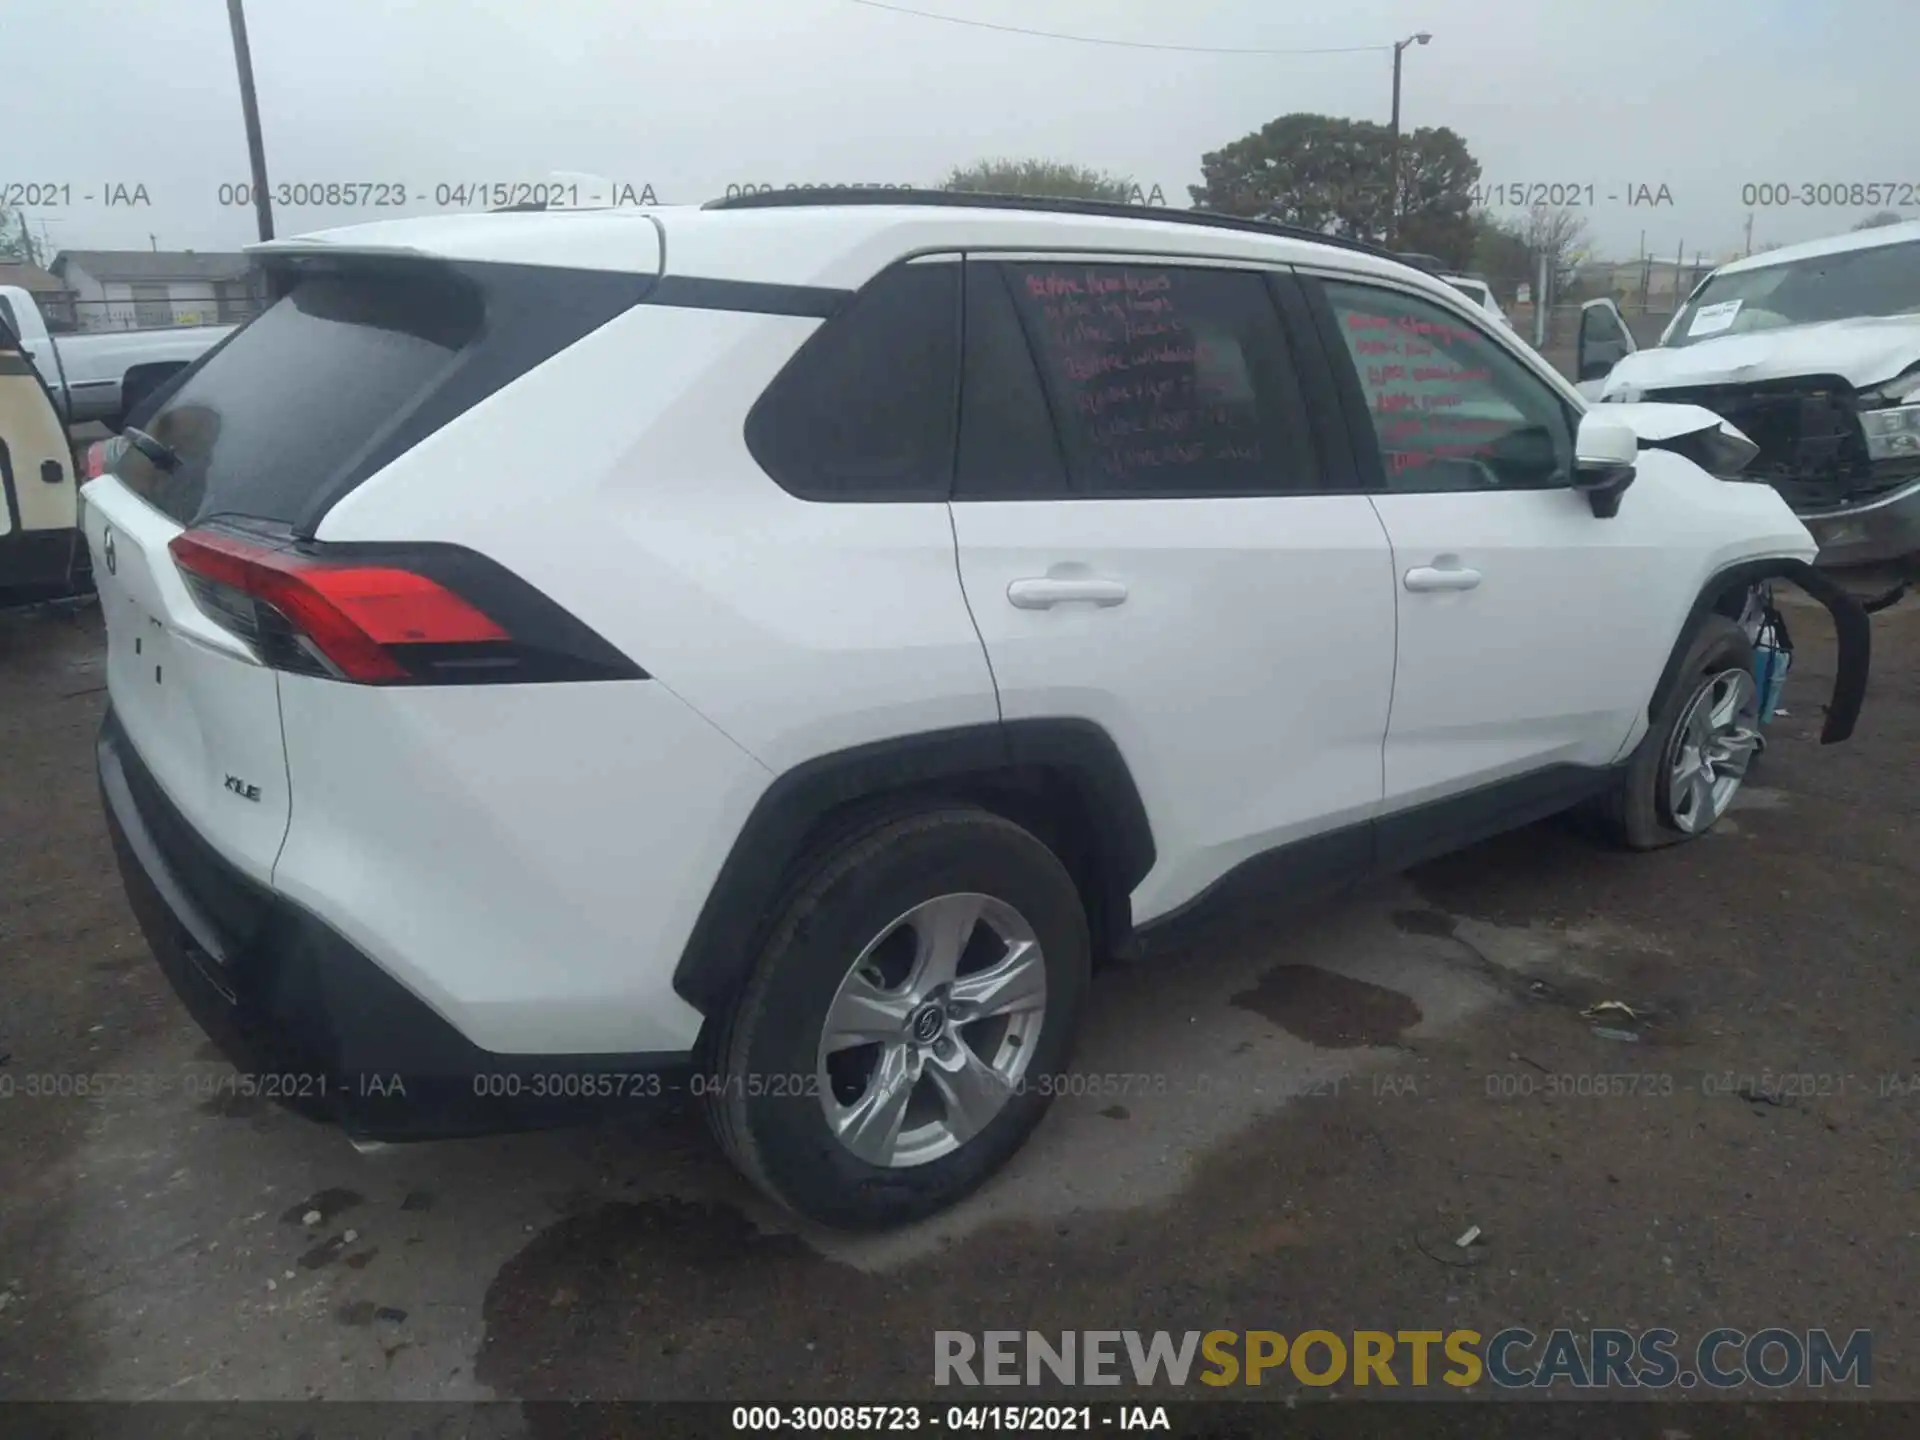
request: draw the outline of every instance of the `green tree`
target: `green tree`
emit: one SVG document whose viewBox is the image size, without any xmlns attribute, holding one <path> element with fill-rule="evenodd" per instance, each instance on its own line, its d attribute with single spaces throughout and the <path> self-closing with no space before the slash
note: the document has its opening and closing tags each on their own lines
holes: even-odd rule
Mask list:
<svg viewBox="0 0 1920 1440">
<path fill-rule="evenodd" d="M 1473 192 L 1482 172 L 1462 137 L 1448 127 L 1428 127 L 1402 136 L 1400 170 L 1400 220 L 1396 248 L 1430 254 L 1459 266 L 1469 264 L 1476 233 L 1471 218 Z"/>
<path fill-rule="evenodd" d="M 1164 203 L 1150 199 L 1132 178 L 1062 162 L 1040 159 L 993 158 L 954 168 L 940 186 L 944 190 L 1035 197 L 1096 200 L 1120 203 Z M 1151 193 L 1159 195 L 1157 186 Z"/>
<path fill-rule="evenodd" d="M 0 262 L 44 265 L 46 258 L 41 242 L 28 230 L 24 214 L 19 211 L 0 207 Z"/>
<path fill-rule="evenodd" d="M 1477 234 L 1472 215 L 1472 190 L 1482 171 L 1460 135 L 1446 127 L 1426 127 L 1401 135 L 1398 227 L 1396 235 L 1392 130 L 1373 122 L 1301 112 L 1281 116 L 1252 133 L 1202 157 L 1203 184 L 1189 188 L 1196 208 L 1271 220 L 1313 230 L 1428 253 L 1458 267 L 1469 264 Z"/>
<path fill-rule="evenodd" d="M 1490 281 L 1500 294 L 1512 294 L 1520 283 L 1532 283 L 1535 274 L 1527 238 L 1521 225 L 1510 218 L 1500 218 L 1483 209 L 1472 212 L 1471 220 L 1474 230 L 1474 239 L 1470 255 L 1470 268 Z"/>
<path fill-rule="evenodd" d="M 1856 232 L 1901 223 L 1906 218 L 1894 211 L 1883 210 L 1861 220 L 1851 227 Z"/>
</svg>

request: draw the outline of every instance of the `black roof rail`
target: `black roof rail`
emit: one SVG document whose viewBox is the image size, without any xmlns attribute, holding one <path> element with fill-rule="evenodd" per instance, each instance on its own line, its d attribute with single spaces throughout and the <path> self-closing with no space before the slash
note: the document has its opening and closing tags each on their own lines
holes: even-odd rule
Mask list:
<svg viewBox="0 0 1920 1440">
<path fill-rule="evenodd" d="M 1178 210 L 1117 202 L 966 191 L 821 187 L 745 194 L 707 201 L 702 210 L 737 210 L 810 206 L 891 205 L 1002 209 L 1166 222 L 1297 239 L 1403 262 L 1407 259 L 1380 245 L 1271 221 L 1200 210 Z"/>
</svg>

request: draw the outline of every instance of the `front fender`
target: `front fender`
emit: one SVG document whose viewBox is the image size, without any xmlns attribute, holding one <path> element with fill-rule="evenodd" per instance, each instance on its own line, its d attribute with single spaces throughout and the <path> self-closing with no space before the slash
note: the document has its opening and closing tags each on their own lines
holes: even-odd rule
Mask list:
<svg viewBox="0 0 1920 1440">
<path fill-rule="evenodd" d="M 1837 648 L 1836 677 L 1821 738 L 1824 745 L 1840 742 L 1851 737 L 1864 702 L 1871 661 L 1871 623 L 1865 608 L 1829 576 L 1803 561 L 1779 561 L 1771 563 L 1784 567 L 1779 573 L 1822 603 L 1834 618 Z"/>
<path fill-rule="evenodd" d="M 1821 736 L 1821 744 L 1836 744 L 1851 737 L 1864 702 L 1871 661 L 1871 623 L 1867 611 L 1839 584 L 1805 560 L 1775 557 L 1741 562 L 1716 573 L 1700 593 L 1658 683 L 1648 712 L 1650 721 L 1679 679 L 1678 668 L 1696 629 L 1705 616 L 1713 612 L 1720 598 L 1769 580 L 1784 580 L 1797 586 L 1826 607 L 1834 622 L 1837 652 L 1836 675 Z"/>
</svg>

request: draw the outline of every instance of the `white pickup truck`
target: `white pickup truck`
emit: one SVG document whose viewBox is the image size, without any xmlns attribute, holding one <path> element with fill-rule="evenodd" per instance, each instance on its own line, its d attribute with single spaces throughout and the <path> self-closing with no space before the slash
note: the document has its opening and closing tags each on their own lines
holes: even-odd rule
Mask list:
<svg viewBox="0 0 1920 1440">
<path fill-rule="evenodd" d="M 0 313 L 0 604 L 80 589 L 87 570 L 87 554 L 78 524 L 77 483 L 72 445 L 50 391 L 6 319 Z"/>
<path fill-rule="evenodd" d="M 142 400 L 230 333 L 234 326 L 171 327 L 53 336 L 31 293 L 19 287 L 0 286 L 0 315 L 38 371 L 66 424 L 100 422 L 115 430 Z"/>
<path fill-rule="evenodd" d="M 1578 336 L 1578 389 L 1591 401 L 1692 403 L 1714 411 L 1745 434 L 1759 450 L 1742 475 L 1770 482 L 1820 543 L 1819 565 L 1829 568 L 1896 565 L 1912 570 L 1920 556 L 1920 220 L 1763 252 L 1718 268 L 1701 282 L 1652 348 L 1638 349 L 1612 300 L 1595 300 L 1584 306 Z"/>
</svg>

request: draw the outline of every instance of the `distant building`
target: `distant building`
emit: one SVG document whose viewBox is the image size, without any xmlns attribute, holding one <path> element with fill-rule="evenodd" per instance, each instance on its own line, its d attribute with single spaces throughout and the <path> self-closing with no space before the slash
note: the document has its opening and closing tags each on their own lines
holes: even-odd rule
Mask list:
<svg viewBox="0 0 1920 1440">
<path fill-rule="evenodd" d="M 1615 298 L 1672 308 L 1677 300 L 1683 300 L 1704 277 L 1725 260 L 1701 258 L 1677 265 L 1673 260 L 1648 257 L 1642 260 L 1623 262 L 1611 267 L 1607 277 L 1607 292 Z"/>
<path fill-rule="evenodd" d="M 70 291 L 80 330 L 109 330 L 153 326 L 237 323 L 250 317 L 256 308 L 249 258 L 237 252 L 62 251 L 48 267 Z"/>
<path fill-rule="evenodd" d="M 73 329 L 76 324 L 72 305 L 73 295 L 64 282 L 46 270 L 32 264 L 0 261 L 0 286 L 10 286 L 26 290 L 33 295 L 36 305 L 51 329 Z"/>
</svg>

